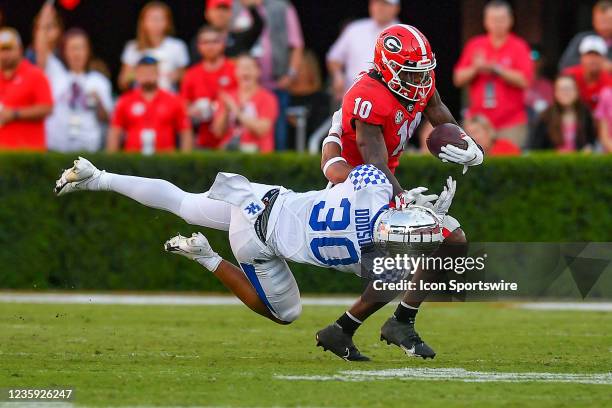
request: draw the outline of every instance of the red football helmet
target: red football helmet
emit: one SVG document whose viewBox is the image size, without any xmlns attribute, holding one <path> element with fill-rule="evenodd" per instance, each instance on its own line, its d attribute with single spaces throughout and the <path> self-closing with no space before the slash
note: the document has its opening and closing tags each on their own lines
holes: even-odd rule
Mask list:
<svg viewBox="0 0 612 408">
<path fill-rule="evenodd" d="M 418 29 L 409 25 L 397 24 L 386 29 L 379 36 L 375 48 L 374 64 L 391 91 L 410 101 L 415 102 L 425 98 L 433 87 L 434 83 L 433 71 L 436 66 L 435 56 L 427 39 Z"/>
</svg>

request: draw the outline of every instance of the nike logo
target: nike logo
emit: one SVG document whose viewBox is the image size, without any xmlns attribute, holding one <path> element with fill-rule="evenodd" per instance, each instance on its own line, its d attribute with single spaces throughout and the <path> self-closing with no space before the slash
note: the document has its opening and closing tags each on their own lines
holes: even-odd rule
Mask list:
<svg viewBox="0 0 612 408">
<path fill-rule="evenodd" d="M 350 351 L 348 347 L 346 347 L 346 354 L 342 357 L 344 358 L 348 358 L 350 355 Z"/>
</svg>

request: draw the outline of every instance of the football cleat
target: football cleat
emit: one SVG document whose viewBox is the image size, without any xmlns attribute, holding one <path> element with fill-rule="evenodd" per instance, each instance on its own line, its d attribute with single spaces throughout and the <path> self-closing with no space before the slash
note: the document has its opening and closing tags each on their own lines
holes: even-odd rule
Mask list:
<svg viewBox="0 0 612 408">
<path fill-rule="evenodd" d="M 167 241 L 164 245 L 165 251 L 183 256 L 199 263 L 211 271 L 215 271 L 222 259 L 212 248 L 204 235 L 200 233 L 193 233 L 191 237 L 184 237 L 179 234 Z"/>
<path fill-rule="evenodd" d="M 401 322 L 396 319 L 394 315 L 387 320 L 381 329 L 380 341 L 386 341 L 388 345 L 393 344 L 398 346 L 408 355 L 425 359 L 429 358 L 433 359 L 436 354 L 419 336 L 414 327 L 414 319 L 407 323 Z"/>
<path fill-rule="evenodd" d="M 57 181 L 54 190 L 55 194 L 59 196 L 76 191 L 87 190 L 100 190 L 100 176 L 105 172 L 97 169 L 91 162 L 86 159 L 79 157 L 74 163 L 73 167 L 65 170 Z"/>
<path fill-rule="evenodd" d="M 334 323 L 316 333 L 317 346 L 330 351 L 339 357 L 347 361 L 370 361 L 370 358 L 360 353 L 354 344 L 351 336 L 343 332 L 342 328 L 338 324 Z"/>
</svg>

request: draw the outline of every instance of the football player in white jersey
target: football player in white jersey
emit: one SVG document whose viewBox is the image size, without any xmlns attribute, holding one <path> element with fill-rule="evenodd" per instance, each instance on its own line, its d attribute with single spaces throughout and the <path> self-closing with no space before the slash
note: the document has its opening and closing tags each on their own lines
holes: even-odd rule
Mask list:
<svg viewBox="0 0 612 408">
<path fill-rule="evenodd" d="M 362 248 L 372 247 L 374 223 L 397 210 L 389 209 L 393 194 L 392 186 L 383 172 L 370 164 L 353 168 L 346 181 L 330 189 L 298 193 L 279 186 L 251 183 L 244 176 L 228 173 L 219 173 L 209 191 L 197 194 L 185 192 L 167 181 L 116 174 L 99 170 L 86 159 L 79 158 L 70 169 L 64 171 L 55 187 L 56 195 L 62 195 L 77 191 L 113 191 L 133 199 L 146 206 L 169 211 L 184 219 L 187 223 L 229 232 L 229 239 L 233 253 L 241 269 L 226 261 L 213 251 L 205 237 L 199 233 L 188 237 L 176 236 L 166 242 L 165 249 L 185 256 L 196 261 L 209 270 L 246 305 L 256 312 L 280 324 L 289 324 L 299 317 L 301 310 L 299 289 L 286 260 L 361 274 Z M 452 194 L 443 194 L 428 210 L 434 220 L 445 216 L 452 201 Z M 425 188 L 413 189 L 412 203 L 422 205 L 432 201 L 431 196 L 421 195 Z M 352 346 L 346 348 L 346 358 L 350 359 L 358 351 Z"/>
</svg>

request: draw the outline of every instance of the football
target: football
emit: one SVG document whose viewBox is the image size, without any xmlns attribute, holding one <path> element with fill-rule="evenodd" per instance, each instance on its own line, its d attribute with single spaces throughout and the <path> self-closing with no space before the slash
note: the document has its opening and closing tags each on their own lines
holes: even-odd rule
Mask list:
<svg viewBox="0 0 612 408">
<path fill-rule="evenodd" d="M 453 145 L 462 149 L 467 149 L 468 143 L 461 138 L 465 135 L 465 133 L 462 128 L 454 124 L 447 123 L 435 127 L 432 131 L 427 139 L 427 146 L 429 150 L 434 156 L 438 157 L 439 153 L 441 153 L 441 148 L 449 144 Z"/>
</svg>

